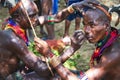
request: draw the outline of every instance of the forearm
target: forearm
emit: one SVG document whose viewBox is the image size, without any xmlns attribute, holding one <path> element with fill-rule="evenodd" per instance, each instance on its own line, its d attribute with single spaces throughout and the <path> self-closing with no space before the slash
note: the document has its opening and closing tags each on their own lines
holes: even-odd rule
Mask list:
<svg viewBox="0 0 120 80">
<path fill-rule="evenodd" d="M 106 70 L 102 67 L 98 67 L 98 65 L 96 69 L 96 67 L 91 68 L 87 71 L 85 72 L 85 76 L 86 76 L 88 80 L 98 80 L 102 79 L 106 72 Z M 105 80 L 106 80 L 106 79 L 105 78 Z M 109 79 L 108 78 L 108 80 L 109 80 Z"/>
<path fill-rule="evenodd" d="M 61 64 L 59 65 L 54 69 L 58 72 L 57 73 L 63 78 L 61 79 L 68 80 L 79 80 L 76 75 L 71 72 L 66 68 L 62 65 Z"/>
<path fill-rule="evenodd" d="M 65 19 L 66 19 L 67 16 L 70 15 L 69 10 L 68 12 L 68 8 L 63 9 L 62 11 L 58 12 L 59 13 L 55 15 L 55 19 L 54 22 L 57 23 L 63 21 Z"/>
<path fill-rule="evenodd" d="M 65 51 L 63 51 L 63 53 L 60 53 L 59 60 L 61 60 L 62 63 L 64 63 L 66 60 L 68 60 L 71 56 L 74 55 L 75 52 L 81 47 L 81 45 L 78 45 L 78 43 L 76 43 L 74 44 L 73 42 L 71 46 L 71 39 L 70 38 L 64 38 L 59 40 L 52 40 L 51 41 L 49 40 L 47 41 L 48 45 L 52 48 L 52 47 L 56 49 L 58 48 L 59 51 L 62 49 L 63 50 L 63 48 L 65 48 L 65 46 L 70 45 L 70 47 L 69 48 L 65 49 Z M 52 52 L 49 52 L 48 54 L 52 54 L 52 55 L 55 55 Z M 49 57 L 50 55 L 48 56 Z M 76 45 L 77 44 L 77 45 Z M 59 49 L 60 49 L 60 50 Z"/>
<path fill-rule="evenodd" d="M 66 68 L 65 68 L 61 62 L 58 58 L 57 56 L 53 56 L 50 60 L 49 62 L 52 66 L 57 72 L 63 80 L 79 80 L 76 75 L 71 72 Z"/>
<path fill-rule="evenodd" d="M 65 20 L 67 16 L 74 12 L 74 9 L 71 7 L 67 7 L 69 8 L 66 8 L 54 15 L 42 16 L 38 17 L 39 24 L 42 25 L 48 23 L 54 23 L 52 22 L 57 23 L 58 23 L 64 20 L 64 18 Z"/>
<path fill-rule="evenodd" d="M 51 76 L 51 72 L 50 72 L 48 67 L 46 63 L 47 62 L 42 61 L 40 58 L 36 57 L 33 53 L 31 54 L 28 53 L 25 57 L 25 59 L 23 59 L 23 62 L 25 62 L 27 67 L 30 68 L 34 69 L 35 72 L 41 77 L 47 77 Z M 41 73 L 42 73 L 42 74 L 41 75 Z"/>
<path fill-rule="evenodd" d="M 75 52 L 74 48 L 70 47 L 70 48 L 66 50 L 63 54 L 58 57 L 58 59 L 59 59 L 61 63 L 63 63 L 71 57 Z M 53 52 L 50 51 L 47 56 L 47 57 L 52 58 L 54 56 Z"/>
<path fill-rule="evenodd" d="M 59 56 L 59 58 L 63 64 L 66 60 L 67 60 L 74 54 L 76 50 L 72 47 L 71 46 L 65 51 L 64 52 L 64 53 Z"/>
<path fill-rule="evenodd" d="M 60 54 L 59 58 L 61 61 L 63 63 L 73 55 L 78 49 L 72 46 L 71 46 L 70 45 L 71 45 L 71 40 L 68 36 L 68 38 L 64 38 L 59 40 L 54 41 L 56 40 L 51 40 L 55 42 L 49 42 L 51 41 L 48 42 L 49 46 L 52 46 L 56 48 L 56 50 L 58 46 L 58 50 L 59 52 L 62 48 L 62 50 L 65 49 L 65 46 L 68 46 L 69 44 L 70 47 L 68 48 L 64 51 L 62 52 L 64 53 L 60 53 L 61 55 Z M 51 45 L 49 44 L 54 43 Z M 59 51 L 59 49 L 60 49 L 60 50 Z"/>
<path fill-rule="evenodd" d="M 41 77 L 50 77 L 51 75 L 51 73 L 45 61 L 44 63 L 42 60 L 38 59 L 37 60 L 34 66 L 34 68 L 35 72 Z M 42 74 L 41 75 L 41 73 L 42 73 Z"/>
</svg>

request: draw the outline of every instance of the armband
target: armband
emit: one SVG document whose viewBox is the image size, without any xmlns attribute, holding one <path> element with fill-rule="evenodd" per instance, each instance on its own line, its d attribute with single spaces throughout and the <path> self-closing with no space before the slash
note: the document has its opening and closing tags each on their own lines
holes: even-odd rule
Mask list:
<svg viewBox="0 0 120 80">
<path fill-rule="evenodd" d="M 58 58 L 58 57 L 54 55 L 50 60 L 49 62 L 54 68 L 58 66 L 60 63 L 61 65 L 61 62 Z"/>
<path fill-rule="evenodd" d="M 48 24 L 52 24 L 50 25 L 54 24 L 54 17 L 50 16 L 47 17 L 48 23 Z"/>
<path fill-rule="evenodd" d="M 73 7 L 71 6 L 70 5 L 67 9 L 69 13 L 73 13 L 75 11 Z"/>
</svg>

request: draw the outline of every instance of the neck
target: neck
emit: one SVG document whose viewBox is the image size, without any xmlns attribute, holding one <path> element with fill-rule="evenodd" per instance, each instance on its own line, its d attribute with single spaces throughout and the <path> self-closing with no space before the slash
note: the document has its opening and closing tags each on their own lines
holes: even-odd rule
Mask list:
<svg viewBox="0 0 120 80">
<path fill-rule="evenodd" d="M 8 23 L 5 28 L 6 29 L 12 29 L 16 35 L 17 35 L 23 39 L 26 43 L 27 45 L 28 43 L 28 41 L 27 36 L 25 30 L 20 27 L 15 21 L 10 18 L 7 20 L 7 24 Z"/>
<path fill-rule="evenodd" d="M 95 45 L 97 46 L 91 58 L 91 62 L 90 60 L 91 65 L 94 65 L 94 59 L 95 61 L 95 58 L 98 63 L 101 55 L 102 56 L 103 51 L 107 48 L 112 45 L 113 42 L 117 39 L 119 35 L 118 36 L 118 32 L 115 28 L 111 28 L 111 32 L 107 35 L 106 36 L 102 41 L 98 42 L 99 45 Z"/>
<path fill-rule="evenodd" d="M 104 45 L 108 40 L 110 37 L 110 32 L 106 32 L 106 34 L 102 40 L 100 40 L 96 43 L 96 47 L 100 47 Z"/>
</svg>

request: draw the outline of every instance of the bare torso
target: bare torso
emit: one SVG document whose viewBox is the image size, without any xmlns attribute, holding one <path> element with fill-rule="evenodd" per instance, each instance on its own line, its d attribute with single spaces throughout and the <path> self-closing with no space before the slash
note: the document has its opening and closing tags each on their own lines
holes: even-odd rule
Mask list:
<svg viewBox="0 0 120 80">
<path fill-rule="evenodd" d="M 37 61 L 37 57 L 31 52 L 27 49 L 27 47 L 25 43 L 20 37 L 16 36 L 13 31 L 8 29 L 9 30 L 1 31 L 0 32 L 0 37 L 1 35 L 0 42 L 0 77 L 4 77 L 5 78 L 10 74 L 14 72 L 20 68 L 20 63 L 19 65 L 20 60 L 22 61 L 27 65 L 32 68 L 33 68 L 36 61 Z"/>
<path fill-rule="evenodd" d="M 120 61 L 119 63 L 120 59 L 120 48 L 119 50 L 120 46 L 120 43 L 119 45 L 120 41 L 119 39 L 117 40 L 112 44 L 113 45 L 104 50 L 101 58 L 99 63 L 85 73 L 89 76 L 89 79 L 92 80 L 103 80 L 101 79 L 106 80 L 119 80 L 120 78 L 120 73 L 119 75 L 120 71 Z"/>
<path fill-rule="evenodd" d="M 7 76 L 13 72 L 15 72 L 17 69 L 19 65 L 18 66 L 19 60 L 17 56 L 16 58 L 16 53 L 15 53 L 11 50 L 9 49 L 12 48 L 13 50 L 14 46 L 13 48 L 12 45 L 11 40 L 12 40 L 11 36 L 8 36 L 11 34 L 6 34 L 9 32 L 7 31 L 3 31 L 5 32 L 0 32 L 0 37 L 1 35 L 0 42 L 0 76 L 6 77 Z"/>
</svg>

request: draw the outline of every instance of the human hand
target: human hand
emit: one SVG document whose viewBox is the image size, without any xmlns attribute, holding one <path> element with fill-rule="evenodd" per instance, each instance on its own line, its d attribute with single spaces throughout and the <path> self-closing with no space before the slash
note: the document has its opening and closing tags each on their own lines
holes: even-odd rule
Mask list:
<svg viewBox="0 0 120 80">
<path fill-rule="evenodd" d="M 76 30 L 73 35 L 71 39 L 71 45 L 75 50 L 79 49 L 85 40 L 85 35 L 83 31 L 81 30 Z"/>
<path fill-rule="evenodd" d="M 36 50 L 40 52 L 40 54 L 44 55 L 42 56 L 47 56 L 51 50 L 50 49 L 47 43 L 47 42 L 44 41 L 39 38 L 35 37 L 34 39 L 35 45 Z"/>
</svg>

